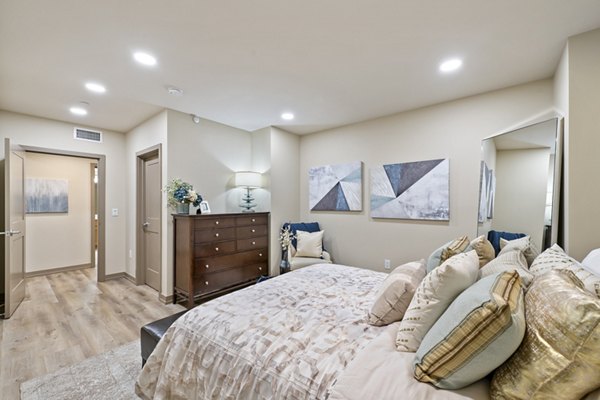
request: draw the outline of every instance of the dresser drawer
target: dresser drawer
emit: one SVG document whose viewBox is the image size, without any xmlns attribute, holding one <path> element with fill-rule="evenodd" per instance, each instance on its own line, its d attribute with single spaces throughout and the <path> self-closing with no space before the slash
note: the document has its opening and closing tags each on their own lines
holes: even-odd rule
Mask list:
<svg viewBox="0 0 600 400">
<path fill-rule="evenodd" d="M 194 234 L 194 239 L 195 243 L 199 243 L 219 241 L 228 240 L 234 240 L 236 237 L 236 233 L 235 228 L 231 227 L 232 228 L 222 228 L 212 229 L 196 230 Z"/>
<path fill-rule="evenodd" d="M 215 242 L 199 244 L 194 247 L 194 257 L 209 257 L 224 254 L 228 254 L 236 252 L 236 241 L 222 241 L 220 242 Z"/>
<path fill-rule="evenodd" d="M 267 234 L 268 229 L 266 225 L 257 225 L 259 226 L 254 226 L 236 227 L 236 235 L 238 239 L 250 238 L 262 236 L 268 235 Z"/>
<path fill-rule="evenodd" d="M 201 294 L 208 293 L 231 286 L 249 281 L 257 278 L 263 275 L 267 274 L 265 267 L 258 265 L 251 265 L 253 266 L 248 266 L 233 268 L 217 272 L 202 274 L 194 279 L 196 291 L 196 294 Z"/>
<path fill-rule="evenodd" d="M 201 274 L 210 273 L 234 267 L 240 267 L 257 264 L 266 265 L 268 258 L 268 252 L 267 248 L 257 249 L 258 250 L 245 251 L 235 254 L 211 257 L 196 258 L 194 264 L 194 276 L 198 276 Z"/>
<path fill-rule="evenodd" d="M 261 237 L 252 238 L 246 239 L 241 239 L 237 240 L 237 250 L 240 251 L 255 249 L 260 248 L 266 248 L 268 239 L 265 235 Z"/>
<path fill-rule="evenodd" d="M 194 223 L 194 227 L 196 230 L 200 229 L 213 228 L 220 228 L 231 227 L 235 226 L 235 217 L 205 217 L 207 218 L 202 217 L 202 218 L 195 219 Z"/>
<path fill-rule="evenodd" d="M 238 217 L 236 222 L 237 226 L 246 226 L 267 225 L 268 223 L 268 219 L 266 215 L 250 215 L 252 216 L 248 216 Z"/>
</svg>

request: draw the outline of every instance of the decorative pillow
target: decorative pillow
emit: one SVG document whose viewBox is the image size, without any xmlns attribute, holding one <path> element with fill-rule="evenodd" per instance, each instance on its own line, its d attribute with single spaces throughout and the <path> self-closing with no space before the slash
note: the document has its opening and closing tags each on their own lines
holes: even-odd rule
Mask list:
<svg viewBox="0 0 600 400">
<path fill-rule="evenodd" d="M 581 263 L 585 268 L 597 275 L 600 275 L 600 249 L 594 249 L 585 257 Z"/>
<path fill-rule="evenodd" d="M 514 249 L 509 251 L 501 251 L 499 255 L 493 260 L 480 269 L 479 276 L 481 278 L 501 272 L 512 270 L 516 270 L 521 277 L 523 285 L 526 289 L 531 283 L 534 276 L 527 268 L 527 263 L 522 251 Z"/>
<path fill-rule="evenodd" d="M 416 354 L 414 369 L 416 379 L 444 389 L 459 389 L 481 379 L 498 367 L 517 350 L 525 333 L 525 326 L 524 302 L 520 276 L 516 271 L 512 270 L 485 277 L 468 288 L 456 298 L 425 336 Z"/>
<path fill-rule="evenodd" d="M 531 266 L 536 257 L 540 254 L 538 249 L 533 243 L 530 238 L 530 236 L 526 236 L 518 239 L 511 240 L 507 240 L 503 238 L 500 239 L 500 247 L 501 249 L 499 255 L 506 251 L 507 252 L 512 250 L 517 249 L 523 252 L 527 261 L 527 265 Z"/>
<path fill-rule="evenodd" d="M 479 262 L 480 268 L 482 267 L 495 258 L 495 251 L 490 241 L 486 239 L 485 235 L 482 235 L 470 242 L 470 248 L 475 250 L 479 258 Z"/>
<path fill-rule="evenodd" d="M 466 253 L 462 253 L 447 260 L 440 266 L 427 274 L 418 287 L 400 324 L 396 340 L 396 346 L 399 351 L 416 352 L 423 338 L 439 317 L 459 294 L 477 280 L 479 269 L 479 261 L 475 250 Z"/>
<path fill-rule="evenodd" d="M 596 275 L 592 272 L 584 265 L 580 264 L 574 259 L 566 254 L 562 248 L 555 243 L 552 247 L 546 250 L 536 258 L 530 270 L 535 276 L 540 275 L 555 269 L 559 269 L 568 270 L 574 273 L 577 278 L 583 283 L 585 289 L 596 296 L 600 298 L 600 276 Z"/>
<path fill-rule="evenodd" d="M 324 231 L 315 232 L 311 232 L 297 231 L 297 245 L 296 252 L 295 256 L 300 257 L 308 257 L 317 258 L 321 257 L 323 250 L 322 243 Z"/>
<path fill-rule="evenodd" d="M 425 260 L 420 261 L 412 262 L 399 266 L 392 271 L 380 286 L 374 303 L 368 316 L 368 323 L 372 325 L 381 326 L 389 324 L 401 320 L 412 298 L 417 287 L 426 274 Z"/>
<path fill-rule="evenodd" d="M 453 256 L 460 253 L 465 252 L 469 244 L 469 240 L 467 236 L 463 236 L 445 244 L 434 251 L 429 257 L 427 263 L 427 272 L 431 272 L 435 268 L 442 264 L 444 261 Z"/>
<path fill-rule="evenodd" d="M 489 230 L 487 237 L 491 243 L 495 250 L 496 257 L 500 251 L 500 239 L 503 238 L 510 241 L 516 239 L 521 238 L 527 236 L 522 233 L 517 233 Z"/>
<path fill-rule="evenodd" d="M 442 251 L 440 259 L 440 263 L 442 263 L 453 256 L 464 252 L 469 245 L 469 240 L 468 236 L 463 236 L 454 240 L 445 248 Z"/>
<path fill-rule="evenodd" d="M 581 282 L 569 271 L 552 271 L 541 276 L 537 276 L 525 296 L 525 306 L 527 313 L 525 338 L 516 353 L 504 364 L 495 371 L 491 384 L 491 398 L 500 399 L 580 399 L 587 393 L 600 386 L 600 300 L 581 289 Z"/>
</svg>

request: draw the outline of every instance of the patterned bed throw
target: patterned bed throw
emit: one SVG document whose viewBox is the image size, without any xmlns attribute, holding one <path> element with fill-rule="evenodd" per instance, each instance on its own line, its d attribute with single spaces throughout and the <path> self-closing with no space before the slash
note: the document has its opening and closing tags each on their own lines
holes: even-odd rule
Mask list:
<svg viewBox="0 0 600 400">
<path fill-rule="evenodd" d="M 369 270 L 330 264 L 322 264 L 301 269 L 219 298 L 199 306 L 182 317 L 168 330 L 149 359 L 137 380 L 136 393 L 146 399 L 325 399 L 336 379 L 359 350 L 380 333 L 383 329 L 367 324 L 367 315 L 379 285 L 387 275 Z"/>
</svg>

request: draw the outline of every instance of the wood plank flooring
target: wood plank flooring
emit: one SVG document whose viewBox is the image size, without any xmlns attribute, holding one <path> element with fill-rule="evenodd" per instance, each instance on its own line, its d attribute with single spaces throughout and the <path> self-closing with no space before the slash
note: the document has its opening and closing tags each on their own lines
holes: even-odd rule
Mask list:
<svg viewBox="0 0 600 400">
<path fill-rule="evenodd" d="M 125 278 L 96 283 L 96 269 L 88 269 L 60 273 L 26 279 L 27 297 L 9 320 L 0 320 L 0 398 L 8 400 L 19 399 L 19 386 L 21 382 L 52 372 L 135 340 L 139 340 L 140 326 L 185 309 L 179 305 L 165 305 L 159 301 L 157 292 L 147 286 L 137 286 Z"/>
</svg>

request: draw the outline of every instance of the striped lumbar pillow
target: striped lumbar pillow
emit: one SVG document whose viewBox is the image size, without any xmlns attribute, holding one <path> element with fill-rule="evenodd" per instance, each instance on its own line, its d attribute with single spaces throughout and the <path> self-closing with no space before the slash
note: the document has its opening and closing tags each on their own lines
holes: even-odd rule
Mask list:
<svg viewBox="0 0 600 400">
<path fill-rule="evenodd" d="M 414 364 L 414 372 L 417 380 L 429 383 L 444 389 L 457 389 L 468 385 L 484 377 L 504 362 L 519 346 L 525 334 L 524 302 L 520 276 L 515 270 L 498 273 L 482 279 L 470 287 L 457 297 L 426 335 L 417 351 Z"/>
</svg>

